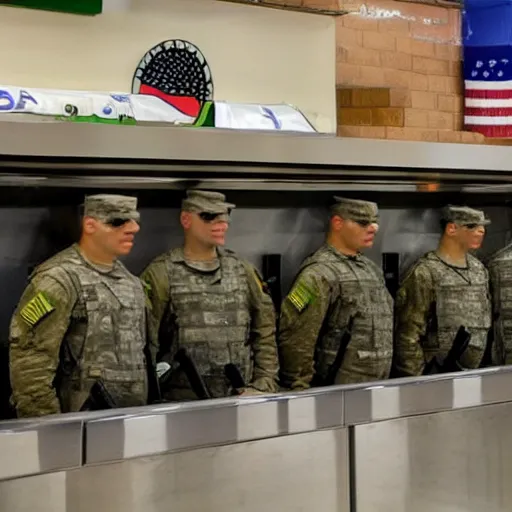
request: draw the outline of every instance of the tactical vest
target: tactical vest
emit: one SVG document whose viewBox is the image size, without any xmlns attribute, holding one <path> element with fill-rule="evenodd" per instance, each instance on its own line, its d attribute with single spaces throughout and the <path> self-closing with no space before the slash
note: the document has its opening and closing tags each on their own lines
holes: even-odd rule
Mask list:
<svg viewBox="0 0 512 512">
<path fill-rule="evenodd" d="M 435 290 L 435 318 L 432 318 L 427 327 L 426 337 L 423 346 L 428 361 L 435 355 L 442 360 L 451 348 L 459 327 L 463 325 L 471 335 L 470 345 L 463 356 L 461 363 L 464 367 L 475 368 L 479 366 L 485 350 L 492 317 L 488 275 L 487 271 L 481 262 L 471 255 L 467 255 L 468 271 L 459 271 L 443 262 L 433 253 L 427 253 L 422 261 L 430 271 L 434 282 Z"/>
<path fill-rule="evenodd" d="M 508 365 L 512 364 L 512 246 L 507 246 L 492 257 L 489 263 L 489 268 L 494 270 L 491 272 L 494 303 L 494 329 L 493 360 L 495 364 L 502 365 Z"/>
<path fill-rule="evenodd" d="M 385 285 L 381 270 L 369 259 L 361 255 L 351 257 L 342 255 L 326 244 L 304 262 L 301 270 L 315 263 L 315 270 L 332 285 L 332 301 L 317 341 L 315 359 L 315 372 L 323 378 L 334 361 L 340 344 L 344 329 L 348 326 L 350 318 L 353 316 L 352 333 L 350 342 L 337 378 L 337 383 L 351 383 L 364 382 L 388 378 L 392 361 L 393 341 L 393 300 Z"/>
<path fill-rule="evenodd" d="M 231 390 L 224 376 L 224 366 L 230 362 L 237 366 L 247 384 L 251 382 L 253 373 L 253 364 L 249 337 L 251 320 L 249 288 L 245 269 L 242 263 L 233 253 L 226 251 L 219 251 L 219 268 L 210 272 L 201 271 L 191 267 L 184 261 L 182 249 L 172 250 L 166 259 L 170 288 L 170 299 L 169 308 L 172 327 L 172 354 L 182 347 L 189 353 L 214 398 L 228 396 Z M 185 391 L 191 388 L 185 374 L 178 369 L 172 383 L 174 393 L 168 398 L 176 400 L 196 398 Z"/>
<path fill-rule="evenodd" d="M 106 273 L 99 272 L 84 261 L 76 249 L 73 247 L 64 251 L 56 262 L 70 277 L 78 294 L 78 299 L 73 309 L 70 324 L 61 347 L 60 381 L 58 385 L 58 393 L 63 412 L 73 412 L 78 411 L 89 394 L 90 388 L 96 380 L 101 379 L 118 407 L 143 405 L 147 403 L 147 377 L 144 350 L 146 333 L 145 326 L 145 296 L 141 282 L 126 269 L 120 262 L 116 262 L 113 271 Z"/>
</svg>

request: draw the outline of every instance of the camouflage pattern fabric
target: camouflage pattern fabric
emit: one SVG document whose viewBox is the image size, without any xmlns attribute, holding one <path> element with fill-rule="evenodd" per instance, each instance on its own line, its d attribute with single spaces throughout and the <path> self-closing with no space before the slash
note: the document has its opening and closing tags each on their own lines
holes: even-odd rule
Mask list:
<svg viewBox="0 0 512 512">
<path fill-rule="evenodd" d="M 455 267 L 446 263 L 437 256 L 435 252 L 429 252 L 423 256 L 409 272 L 398 291 L 396 302 L 396 344 L 395 355 L 397 372 L 403 376 L 417 376 L 422 374 L 425 363 L 435 356 L 442 362 L 451 347 L 458 329 L 462 324 L 471 335 L 470 345 L 464 354 L 460 362 L 464 368 L 477 368 L 480 364 L 486 347 L 488 333 L 491 326 L 491 308 L 488 272 L 480 261 L 468 254 L 467 259 L 467 268 Z"/>
<path fill-rule="evenodd" d="M 152 354 L 158 360 L 166 360 L 174 367 L 174 374 L 171 379 L 171 392 L 164 397 L 168 400 L 191 400 L 196 398 L 185 375 L 173 361 L 173 357 L 179 348 L 185 348 L 195 363 L 206 384 L 214 398 L 227 396 L 233 392 L 224 376 L 224 366 L 229 363 L 235 364 L 250 387 L 263 392 L 276 392 L 278 367 L 275 337 L 275 314 L 271 298 L 263 290 L 260 277 L 251 265 L 239 259 L 232 251 L 217 249 L 219 257 L 216 266 L 206 269 L 198 263 L 186 262 L 182 248 L 177 248 L 155 259 L 142 273 L 141 278 L 145 283 L 151 304 L 150 331 L 153 346 L 159 346 L 159 354 Z"/>
<path fill-rule="evenodd" d="M 137 197 L 120 195 L 104 194 L 99 194 L 86 197 L 84 203 L 84 216 L 89 216 L 97 219 L 105 223 L 107 223 L 115 219 L 122 219 L 139 221 L 140 215 L 137 209 Z"/>
<path fill-rule="evenodd" d="M 343 255 L 330 246 L 326 244 L 303 262 L 291 291 L 283 302 L 280 320 L 279 339 L 279 349 L 282 386 L 296 390 L 308 388 L 315 374 L 323 378 L 334 361 L 339 347 L 343 331 L 347 327 L 350 317 L 354 317 L 351 340 L 336 379 L 336 384 L 360 383 L 388 378 L 392 359 L 393 339 L 393 301 L 385 286 L 382 271 L 370 260 L 363 255 L 351 256 Z"/>
<path fill-rule="evenodd" d="M 449 205 L 442 209 L 441 216 L 444 221 L 457 224 L 461 226 L 475 225 L 476 226 L 486 226 L 490 224 L 490 220 L 485 217 L 485 212 L 464 206 L 457 206 Z"/>
<path fill-rule="evenodd" d="M 226 202 L 226 196 L 223 194 L 218 192 L 193 189 L 189 189 L 187 192 L 187 196 L 182 202 L 182 211 L 195 212 L 197 213 L 204 212 L 220 214 L 224 214 L 236 208 L 234 204 Z"/>
<path fill-rule="evenodd" d="M 334 196 L 335 203 L 331 208 L 331 214 L 340 216 L 344 219 L 351 220 L 355 222 L 360 222 L 377 223 L 379 218 L 378 215 L 378 207 L 377 203 L 363 200 Z"/>
<path fill-rule="evenodd" d="M 488 262 L 493 303 L 493 332 L 492 360 L 495 365 L 508 365 L 512 364 L 512 244 L 499 251 L 490 258 Z"/>
<path fill-rule="evenodd" d="M 81 255 L 78 246 L 74 245 L 49 259 L 35 270 L 12 318 L 10 329 L 10 356 L 13 397 L 19 417 L 30 417 L 62 412 L 78 411 L 88 396 L 91 385 L 100 378 L 119 407 L 145 405 L 147 398 L 147 376 L 143 351 L 145 344 L 145 297 L 141 282 L 117 261 L 110 272 L 101 272 L 86 262 Z"/>
</svg>

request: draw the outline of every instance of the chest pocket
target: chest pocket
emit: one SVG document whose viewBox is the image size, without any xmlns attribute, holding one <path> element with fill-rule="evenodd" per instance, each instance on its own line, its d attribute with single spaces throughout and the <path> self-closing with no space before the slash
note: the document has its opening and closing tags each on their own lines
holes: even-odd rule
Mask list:
<svg viewBox="0 0 512 512">
<path fill-rule="evenodd" d="M 490 298 L 487 291 L 486 287 L 482 285 L 478 286 L 449 285 L 439 287 L 437 294 L 437 299 L 436 310 L 439 328 L 453 328 L 457 329 L 461 324 L 467 327 L 482 328 L 489 328 L 491 324 Z"/>
<path fill-rule="evenodd" d="M 84 359 L 92 364 L 131 366 L 135 364 L 140 366 L 143 362 L 144 328 L 145 315 L 144 310 L 144 298 L 141 291 L 131 281 L 110 283 L 104 281 L 95 285 L 83 285 L 83 296 L 88 319 L 87 335 L 84 350 Z"/>
<path fill-rule="evenodd" d="M 491 304 L 486 285 L 444 285 L 439 287 L 437 294 L 436 312 L 438 328 L 438 346 L 444 349 L 450 349 L 458 329 L 462 324 L 471 334 L 471 340 L 470 345 L 480 349 L 484 349 L 487 338 L 487 333 L 491 326 L 492 321 Z"/>
</svg>

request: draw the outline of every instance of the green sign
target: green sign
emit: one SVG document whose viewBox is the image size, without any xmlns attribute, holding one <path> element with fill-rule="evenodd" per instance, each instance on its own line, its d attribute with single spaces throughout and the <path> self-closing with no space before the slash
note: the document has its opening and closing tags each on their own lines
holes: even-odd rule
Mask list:
<svg viewBox="0 0 512 512">
<path fill-rule="evenodd" d="M 95 15 L 102 12 L 102 0 L 4 0 L 0 0 L 0 5 L 12 6 L 29 8 L 53 11 L 89 15 Z"/>
</svg>

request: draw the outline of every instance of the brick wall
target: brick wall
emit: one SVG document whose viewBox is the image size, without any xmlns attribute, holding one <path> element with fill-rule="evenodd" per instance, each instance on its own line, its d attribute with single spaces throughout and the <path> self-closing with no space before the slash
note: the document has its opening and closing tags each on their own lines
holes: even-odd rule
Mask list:
<svg viewBox="0 0 512 512">
<path fill-rule="evenodd" d="M 389 0 L 370 0 L 367 4 L 344 5 L 350 13 L 337 18 L 337 86 L 343 88 L 338 91 L 338 134 L 344 136 L 451 142 L 482 143 L 485 137 L 463 131 L 460 29 L 460 10 Z M 361 87 L 371 87 L 366 90 L 358 92 Z"/>
<path fill-rule="evenodd" d="M 344 14 L 336 18 L 336 66 L 338 135 L 343 136 L 446 142 L 500 144 L 512 145 L 512 139 L 487 139 L 481 134 L 463 131 L 463 119 L 461 33 L 460 10 L 404 1 L 380 0 L 267 0 L 271 4 L 297 8 L 303 6 L 337 11 Z"/>
</svg>

